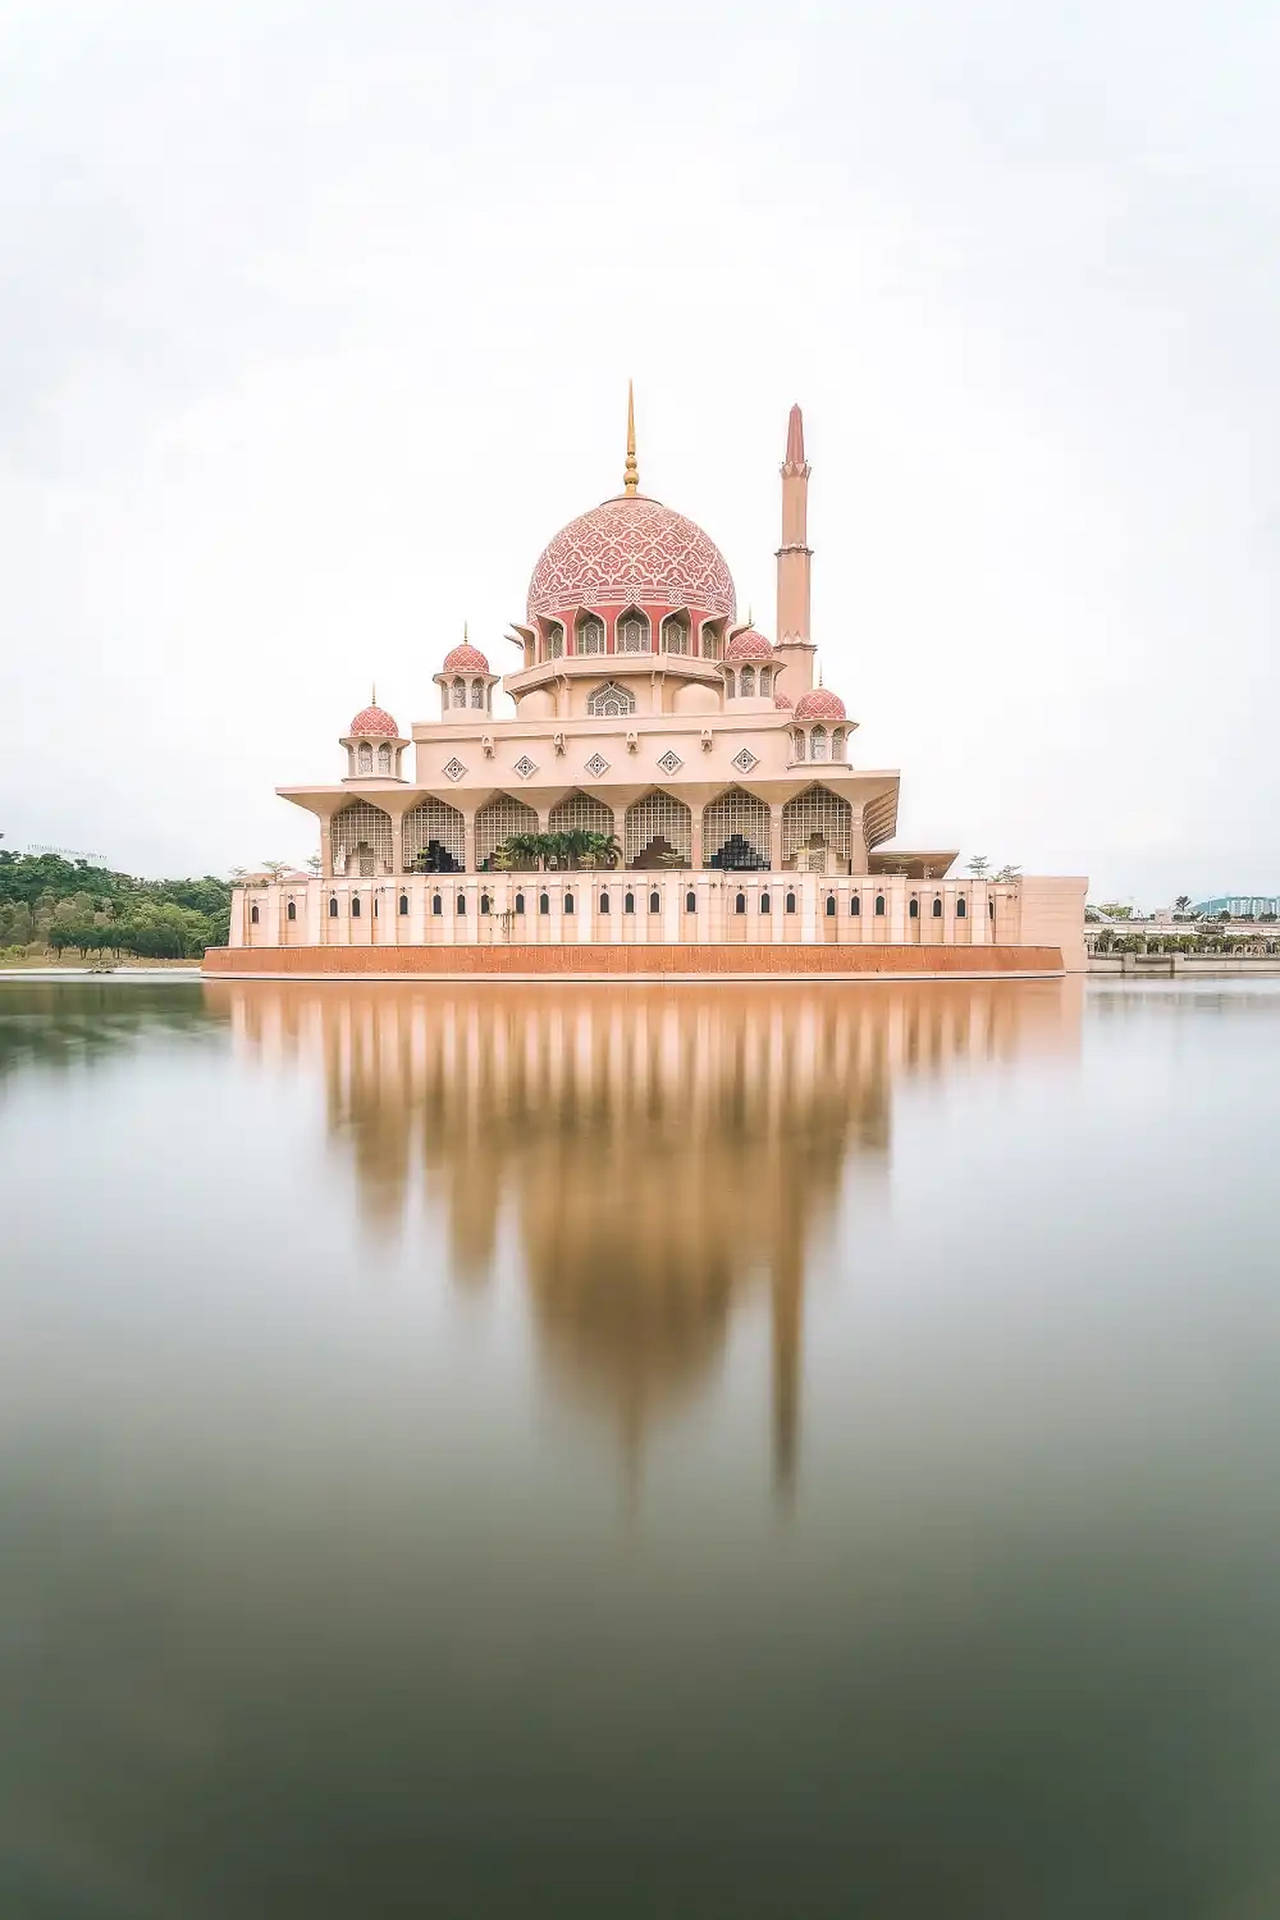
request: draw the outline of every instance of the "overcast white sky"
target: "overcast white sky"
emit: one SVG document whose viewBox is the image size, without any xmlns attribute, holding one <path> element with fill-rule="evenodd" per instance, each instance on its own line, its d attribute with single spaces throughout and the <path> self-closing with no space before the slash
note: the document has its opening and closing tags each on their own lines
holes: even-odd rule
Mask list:
<svg viewBox="0 0 1280 1920">
<path fill-rule="evenodd" d="M 150 874 L 212 870 L 312 852 L 308 818 L 272 795 L 275 783 L 339 776 L 338 737 L 375 678 L 402 727 L 437 710 L 431 675 L 464 622 L 501 670 L 535 557 L 556 527 L 619 485 L 626 376 L 636 382 L 642 485 L 707 526 L 768 632 L 786 408 L 803 402 L 813 476 L 814 619 L 826 677 L 860 722 L 853 757 L 904 771 L 900 840 L 1092 875 L 1094 897 L 1279 889 L 1276 616 L 1280 497 L 1279 12 L 1274 5 L 1142 0 L 876 0 L 876 4 L 420 5 L 8 1 L 0 28 L 0 561 L 3 567 L 0 818 L 6 845 L 66 844 Z"/>
</svg>

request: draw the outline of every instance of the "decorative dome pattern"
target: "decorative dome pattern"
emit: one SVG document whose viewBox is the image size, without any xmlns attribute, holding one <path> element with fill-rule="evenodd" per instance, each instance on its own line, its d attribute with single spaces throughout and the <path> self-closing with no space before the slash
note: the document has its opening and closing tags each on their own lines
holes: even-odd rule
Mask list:
<svg viewBox="0 0 1280 1920">
<path fill-rule="evenodd" d="M 794 704 L 791 697 L 784 693 L 780 692 L 775 695 L 774 700 L 775 708 L 785 710 L 791 710 Z"/>
<path fill-rule="evenodd" d="M 632 603 L 678 607 L 687 605 L 709 614 L 732 618 L 736 608 L 735 588 L 725 560 L 707 534 L 692 521 L 654 500 L 638 494 L 611 498 L 569 523 L 553 537 L 534 567 L 528 594 L 529 617 L 563 615 L 581 606 L 596 607 Z"/>
<path fill-rule="evenodd" d="M 741 660 L 770 660 L 773 656 L 773 648 L 765 636 L 753 628 L 748 628 L 734 636 L 729 643 L 724 656 L 726 663 Z"/>
<path fill-rule="evenodd" d="M 372 705 L 360 711 L 353 719 L 348 730 L 350 736 L 399 738 L 399 730 L 393 717 L 379 706 Z"/>
<path fill-rule="evenodd" d="M 486 656 L 478 649 L 469 643 L 465 642 L 454 647 L 444 659 L 442 667 L 443 673 L 466 672 L 489 674 L 490 668 Z"/>
<path fill-rule="evenodd" d="M 797 720 L 845 720 L 846 712 L 843 701 L 830 690 L 820 687 L 804 692 L 794 709 Z"/>
</svg>

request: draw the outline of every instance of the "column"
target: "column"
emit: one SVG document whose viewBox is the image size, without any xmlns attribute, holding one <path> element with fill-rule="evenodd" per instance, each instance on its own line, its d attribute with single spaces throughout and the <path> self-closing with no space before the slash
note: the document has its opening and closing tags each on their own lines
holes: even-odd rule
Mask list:
<svg viewBox="0 0 1280 1920">
<path fill-rule="evenodd" d="M 772 804 L 770 808 L 770 868 L 773 873 L 781 873 L 783 864 L 782 841 L 782 816 L 783 810 L 781 804 Z"/>
<path fill-rule="evenodd" d="M 474 809 L 464 812 L 463 820 L 464 830 L 464 851 L 463 866 L 466 873 L 476 872 L 476 822 Z"/>
</svg>

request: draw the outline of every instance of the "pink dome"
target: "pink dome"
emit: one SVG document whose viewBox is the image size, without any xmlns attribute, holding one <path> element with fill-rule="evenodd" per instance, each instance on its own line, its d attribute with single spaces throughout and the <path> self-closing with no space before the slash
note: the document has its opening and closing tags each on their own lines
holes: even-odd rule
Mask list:
<svg viewBox="0 0 1280 1920">
<path fill-rule="evenodd" d="M 696 608 L 700 612 L 732 618 L 736 608 L 735 590 L 727 565 L 709 536 L 691 520 L 643 495 L 623 495 L 602 502 L 561 529 L 546 546 L 533 571 L 528 592 L 528 616 L 564 616 L 580 606 L 595 607 L 630 604 Z"/>
<path fill-rule="evenodd" d="M 821 687 L 804 692 L 795 708 L 795 715 L 798 720 L 845 720 L 846 712 L 842 700 L 829 690 Z"/>
<path fill-rule="evenodd" d="M 349 727 L 349 736 L 360 736 L 399 738 L 399 730 L 393 717 L 379 706 L 373 705 L 364 709 L 355 716 Z"/>
<path fill-rule="evenodd" d="M 784 693 L 780 692 L 775 694 L 774 701 L 775 708 L 786 710 L 791 710 L 794 704 L 790 697 Z"/>
<path fill-rule="evenodd" d="M 724 656 L 726 662 L 742 660 L 770 660 L 773 656 L 773 648 L 765 636 L 753 628 L 748 628 L 733 637 L 729 643 Z"/>
<path fill-rule="evenodd" d="M 464 642 L 454 647 L 445 658 L 442 667 L 442 672 L 466 672 L 488 674 L 490 670 L 487 659 L 480 650 L 468 643 Z"/>
</svg>

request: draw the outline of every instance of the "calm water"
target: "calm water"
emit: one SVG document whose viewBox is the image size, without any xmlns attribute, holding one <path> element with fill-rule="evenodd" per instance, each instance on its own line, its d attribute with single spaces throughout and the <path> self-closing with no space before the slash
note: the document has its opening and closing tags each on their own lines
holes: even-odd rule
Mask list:
<svg viewBox="0 0 1280 1920">
<path fill-rule="evenodd" d="M 5 1920 L 377 1920 L 384 1915 L 1031 1917 L 1268 1920 L 1280 1912 L 1280 1323 L 1277 1288 L 1280 982 L 643 989 L 188 984 L 0 983 L 0 1140 L 6 1309 L 0 1404 L 0 1915 Z"/>
</svg>

